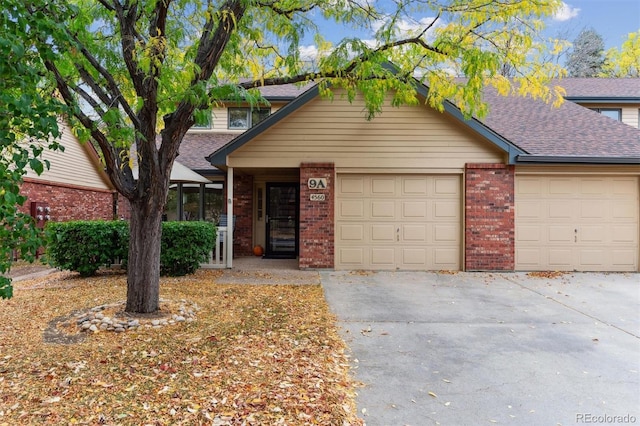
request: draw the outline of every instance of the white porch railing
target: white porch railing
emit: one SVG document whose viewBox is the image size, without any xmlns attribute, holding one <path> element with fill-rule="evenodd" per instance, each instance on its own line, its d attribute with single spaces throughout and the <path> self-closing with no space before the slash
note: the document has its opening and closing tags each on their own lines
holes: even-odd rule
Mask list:
<svg viewBox="0 0 640 426">
<path fill-rule="evenodd" d="M 205 269 L 224 268 L 228 268 L 227 261 L 227 251 L 223 244 L 227 238 L 227 227 L 218 226 L 217 229 L 216 242 L 214 248 L 210 254 L 207 263 L 201 263 L 200 267 Z"/>
</svg>

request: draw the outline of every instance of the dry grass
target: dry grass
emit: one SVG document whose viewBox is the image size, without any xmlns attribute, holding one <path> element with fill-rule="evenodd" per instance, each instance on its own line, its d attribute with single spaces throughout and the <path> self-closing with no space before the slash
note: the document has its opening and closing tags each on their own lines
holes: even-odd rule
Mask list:
<svg viewBox="0 0 640 426">
<path fill-rule="evenodd" d="M 67 316 L 76 311 L 124 300 L 126 292 L 125 276 L 118 274 L 106 274 L 90 279 L 81 279 L 70 273 L 56 273 L 40 280 L 16 282 L 14 299 L 0 301 L 0 425 L 53 424 L 217 425 L 310 424 L 337 425 L 362 424 L 355 411 L 354 384 L 350 378 L 344 343 L 337 333 L 335 319 L 329 311 L 320 286 L 215 284 L 219 273 L 214 271 L 200 271 L 193 276 L 162 280 L 161 296 L 168 301 L 186 300 L 198 304 L 197 321 L 167 326 L 159 329 L 144 328 L 124 333 L 103 332 L 89 333 L 84 341 L 71 344 L 45 343 L 42 335 L 54 319 Z M 67 326 L 65 332 L 76 332 Z"/>
</svg>

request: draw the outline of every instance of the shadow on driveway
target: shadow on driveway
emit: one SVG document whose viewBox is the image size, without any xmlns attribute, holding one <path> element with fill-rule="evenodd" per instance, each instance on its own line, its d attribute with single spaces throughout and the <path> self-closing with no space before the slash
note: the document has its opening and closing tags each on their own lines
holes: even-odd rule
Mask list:
<svg viewBox="0 0 640 426">
<path fill-rule="evenodd" d="M 326 298 L 333 312 L 337 315 L 344 339 L 350 347 L 355 378 L 364 384 L 358 391 L 358 409 L 368 425 L 467 425 L 498 424 L 521 425 L 640 424 L 640 274 L 565 274 L 549 278 L 535 278 L 522 273 L 470 273 L 392 272 L 358 273 L 326 271 L 320 274 Z"/>
</svg>

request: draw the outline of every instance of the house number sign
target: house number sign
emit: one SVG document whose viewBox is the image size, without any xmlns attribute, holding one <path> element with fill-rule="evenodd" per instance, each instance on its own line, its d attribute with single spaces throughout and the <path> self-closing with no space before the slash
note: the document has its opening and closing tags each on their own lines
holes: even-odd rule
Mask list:
<svg viewBox="0 0 640 426">
<path fill-rule="evenodd" d="M 323 193 L 313 193 L 315 194 L 310 194 L 310 201 L 325 201 L 325 194 Z"/>
<path fill-rule="evenodd" d="M 327 189 L 327 179 L 325 178 L 309 178 L 308 181 L 308 188 L 311 189 L 322 190 Z"/>
</svg>

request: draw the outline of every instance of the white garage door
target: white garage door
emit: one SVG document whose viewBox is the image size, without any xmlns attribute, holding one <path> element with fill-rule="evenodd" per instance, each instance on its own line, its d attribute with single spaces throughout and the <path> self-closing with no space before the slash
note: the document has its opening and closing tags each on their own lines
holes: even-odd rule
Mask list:
<svg viewBox="0 0 640 426">
<path fill-rule="evenodd" d="M 516 270 L 586 271 L 638 271 L 639 212 L 638 179 L 634 177 L 550 177 L 516 176 Z"/>
<path fill-rule="evenodd" d="M 338 175 L 337 184 L 336 229 L 336 269 L 399 270 L 459 270 L 461 255 L 461 185 L 459 176 L 403 175 L 346 175 Z"/>
</svg>

